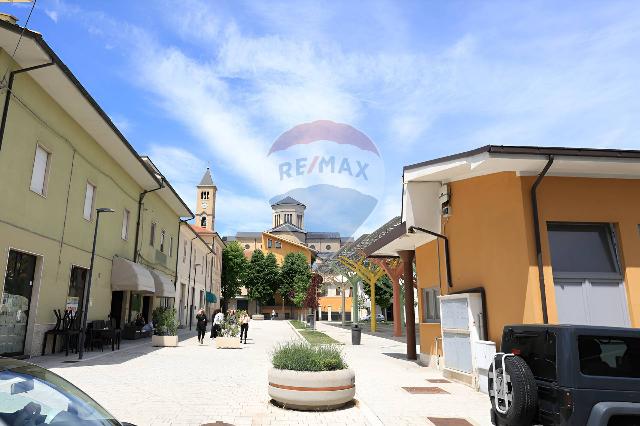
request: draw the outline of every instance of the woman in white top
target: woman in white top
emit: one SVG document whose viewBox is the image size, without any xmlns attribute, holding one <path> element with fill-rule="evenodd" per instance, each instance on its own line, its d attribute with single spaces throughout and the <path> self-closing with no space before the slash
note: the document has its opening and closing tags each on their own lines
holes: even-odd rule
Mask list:
<svg viewBox="0 0 640 426">
<path fill-rule="evenodd" d="M 249 317 L 248 313 L 244 312 L 243 313 L 240 319 L 241 328 L 240 335 L 240 342 L 242 343 L 243 335 L 244 333 L 244 344 L 246 344 L 248 328 L 249 326 L 250 317 Z"/>
<path fill-rule="evenodd" d="M 220 333 L 221 329 L 221 325 L 224 319 L 224 315 L 221 311 L 220 309 L 216 309 L 213 316 L 211 334 L 210 338 L 216 338 Z"/>
</svg>

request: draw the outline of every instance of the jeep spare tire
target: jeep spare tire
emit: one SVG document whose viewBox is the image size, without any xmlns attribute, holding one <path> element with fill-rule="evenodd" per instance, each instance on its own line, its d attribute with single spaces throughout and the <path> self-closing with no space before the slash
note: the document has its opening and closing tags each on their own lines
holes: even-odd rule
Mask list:
<svg viewBox="0 0 640 426">
<path fill-rule="evenodd" d="M 531 370 L 524 360 L 518 356 L 508 356 L 503 360 L 507 375 L 505 378 L 500 360 L 502 355 L 497 355 L 488 372 L 488 384 L 490 400 L 499 422 L 496 424 L 512 426 L 528 426 L 532 424 L 537 410 L 537 385 Z M 503 392 L 503 383 L 506 379 L 507 393 Z M 493 371 L 497 366 L 495 383 L 494 384 Z M 496 409 L 497 402 L 501 410 Z M 506 409 L 506 413 L 500 413 Z"/>
</svg>

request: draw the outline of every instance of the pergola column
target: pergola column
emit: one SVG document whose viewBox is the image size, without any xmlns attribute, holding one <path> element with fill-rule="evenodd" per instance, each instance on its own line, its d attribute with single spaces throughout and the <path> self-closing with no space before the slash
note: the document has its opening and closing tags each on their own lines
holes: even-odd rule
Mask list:
<svg viewBox="0 0 640 426">
<path fill-rule="evenodd" d="M 403 276 L 405 295 L 406 327 L 407 359 L 412 360 L 417 360 L 416 347 L 415 318 L 413 276 L 413 261 L 415 253 L 413 250 L 404 250 L 398 252 L 403 264 Z"/>
</svg>

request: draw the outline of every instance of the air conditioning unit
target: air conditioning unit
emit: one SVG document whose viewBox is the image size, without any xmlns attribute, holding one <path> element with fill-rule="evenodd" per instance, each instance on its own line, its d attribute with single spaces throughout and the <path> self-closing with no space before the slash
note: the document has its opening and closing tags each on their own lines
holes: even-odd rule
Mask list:
<svg viewBox="0 0 640 426">
<path fill-rule="evenodd" d="M 482 306 L 482 297 L 480 293 L 464 293 L 459 294 L 439 296 L 440 302 L 442 341 L 444 360 L 444 376 L 467 384 L 478 389 L 480 382 L 480 369 L 483 373 L 487 367 L 477 360 L 486 358 L 486 354 L 475 353 L 480 350 L 487 351 L 484 347 L 492 344 L 495 352 L 495 344 L 482 340 L 486 332 L 483 328 L 484 320 L 484 314 Z M 477 343 L 484 342 L 484 346 Z"/>
</svg>

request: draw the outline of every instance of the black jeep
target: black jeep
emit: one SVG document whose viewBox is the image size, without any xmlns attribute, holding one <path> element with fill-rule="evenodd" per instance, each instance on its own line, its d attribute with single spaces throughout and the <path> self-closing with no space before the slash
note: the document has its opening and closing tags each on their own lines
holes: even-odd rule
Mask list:
<svg viewBox="0 0 640 426">
<path fill-rule="evenodd" d="M 488 373 L 492 423 L 496 425 L 597 425 L 640 426 L 640 329 L 567 325 L 511 325 L 504 328 L 501 347 L 502 352 L 496 355 Z"/>
</svg>

